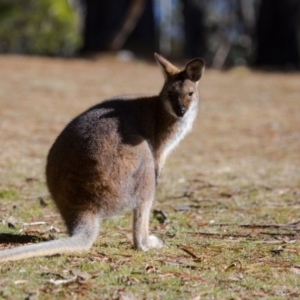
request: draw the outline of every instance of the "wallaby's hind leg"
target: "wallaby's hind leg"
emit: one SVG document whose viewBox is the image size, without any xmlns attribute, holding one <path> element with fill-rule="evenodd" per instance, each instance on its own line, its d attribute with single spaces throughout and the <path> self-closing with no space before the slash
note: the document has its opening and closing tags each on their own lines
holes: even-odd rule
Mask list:
<svg viewBox="0 0 300 300">
<path fill-rule="evenodd" d="M 93 244 L 97 238 L 99 233 L 100 221 L 97 215 L 92 213 L 81 213 L 77 220 L 71 224 L 67 224 L 68 229 L 70 237 L 72 241 L 72 247 L 78 251 L 88 250 Z"/>
<path fill-rule="evenodd" d="M 155 236 L 153 235 L 149 235 L 149 218 L 152 205 L 152 199 L 143 201 L 134 209 L 133 228 L 133 235 L 134 245 L 138 250 L 146 251 L 150 248 L 160 248 L 164 246 L 164 242 Z"/>
</svg>

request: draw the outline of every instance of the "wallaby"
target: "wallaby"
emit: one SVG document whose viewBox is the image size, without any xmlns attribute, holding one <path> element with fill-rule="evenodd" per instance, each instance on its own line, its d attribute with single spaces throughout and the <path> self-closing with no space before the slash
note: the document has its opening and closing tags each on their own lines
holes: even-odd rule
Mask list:
<svg viewBox="0 0 300 300">
<path fill-rule="evenodd" d="M 155 236 L 149 234 L 149 215 L 154 198 L 157 181 L 169 153 L 191 129 L 197 114 L 199 103 L 197 85 L 204 71 L 204 61 L 200 59 L 194 59 L 187 63 L 185 69 L 181 71 L 160 55 L 155 53 L 155 58 L 162 69 L 165 77 L 165 83 L 159 95 L 153 96 L 122 96 L 105 101 L 89 109 L 70 122 L 58 137 L 51 148 L 47 158 L 46 175 L 47 184 L 52 197 L 64 221 L 70 237 L 0 251 L 0 261 L 9 261 L 41 256 L 74 252 L 88 250 L 97 238 L 100 220 L 118 214 L 127 209 L 133 209 L 133 240 L 135 248 L 145 251 L 151 248 L 161 248 L 165 243 Z"/>
</svg>

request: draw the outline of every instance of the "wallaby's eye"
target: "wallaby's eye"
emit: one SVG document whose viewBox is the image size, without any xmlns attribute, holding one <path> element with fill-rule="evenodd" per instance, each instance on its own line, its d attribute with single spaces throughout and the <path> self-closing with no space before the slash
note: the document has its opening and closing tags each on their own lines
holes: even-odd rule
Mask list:
<svg viewBox="0 0 300 300">
<path fill-rule="evenodd" d="M 189 92 L 188 95 L 190 97 L 192 97 L 194 93 L 195 92 Z"/>
</svg>

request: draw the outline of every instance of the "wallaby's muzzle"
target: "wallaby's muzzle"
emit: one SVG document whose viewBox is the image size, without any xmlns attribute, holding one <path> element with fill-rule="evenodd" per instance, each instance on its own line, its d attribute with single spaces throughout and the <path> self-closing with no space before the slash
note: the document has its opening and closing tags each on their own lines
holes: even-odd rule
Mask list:
<svg viewBox="0 0 300 300">
<path fill-rule="evenodd" d="M 175 107 L 174 110 L 175 113 L 177 117 L 183 117 L 185 114 L 187 110 L 184 106 L 181 106 L 179 105 Z"/>
</svg>

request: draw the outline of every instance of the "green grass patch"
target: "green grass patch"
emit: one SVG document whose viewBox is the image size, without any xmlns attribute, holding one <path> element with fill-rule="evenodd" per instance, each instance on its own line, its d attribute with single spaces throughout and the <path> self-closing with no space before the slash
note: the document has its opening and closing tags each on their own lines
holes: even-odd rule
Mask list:
<svg viewBox="0 0 300 300">
<path fill-rule="evenodd" d="M 17 198 L 19 194 L 18 193 L 16 190 L 10 189 L 12 190 L 0 190 L 0 198 L 3 199 L 13 199 Z"/>
</svg>

